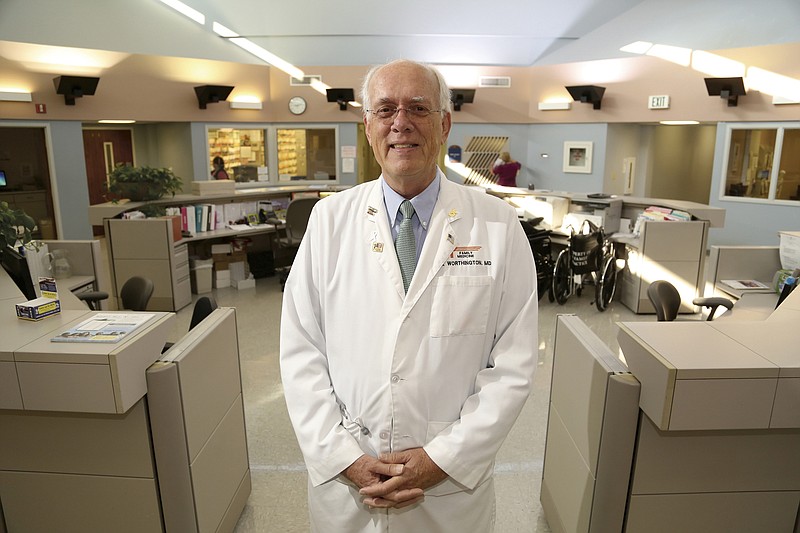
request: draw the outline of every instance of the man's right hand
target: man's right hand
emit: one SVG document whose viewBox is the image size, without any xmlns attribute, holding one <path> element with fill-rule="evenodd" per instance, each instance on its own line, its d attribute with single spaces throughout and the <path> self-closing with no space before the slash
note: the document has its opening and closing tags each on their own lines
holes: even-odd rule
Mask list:
<svg viewBox="0 0 800 533">
<path fill-rule="evenodd" d="M 360 488 L 363 488 L 386 480 L 391 477 L 401 475 L 404 468 L 404 464 L 388 464 L 368 455 L 364 454 L 342 472 L 348 479 Z"/>
</svg>

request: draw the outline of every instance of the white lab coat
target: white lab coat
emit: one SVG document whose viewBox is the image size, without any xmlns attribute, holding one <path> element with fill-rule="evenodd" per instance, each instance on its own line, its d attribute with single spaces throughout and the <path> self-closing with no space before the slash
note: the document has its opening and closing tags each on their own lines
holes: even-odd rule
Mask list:
<svg viewBox="0 0 800 533">
<path fill-rule="evenodd" d="M 449 181 L 439 172 L 441 187 L 421 255 L 407 295 L 405 295 L 379 180 L 322 199 L 315 207 L 286 285 L 281 322 L 281 370 L 287 405 L 308 470 L 311 527 L 327 532 L 380 531 L 478 531 L 492 529 L 494 506 L 492 475 L 495 455 L 528 397 L 538 353 L 536 278 L 531 249 L 512 207 L 498 199 Z M 424 502 L 402 510 L 367 510 L 353 485 L 339 474 L 365 452 L 372 456 L 421 446 L 450 477 L 426 492 Z"/>
</svg>

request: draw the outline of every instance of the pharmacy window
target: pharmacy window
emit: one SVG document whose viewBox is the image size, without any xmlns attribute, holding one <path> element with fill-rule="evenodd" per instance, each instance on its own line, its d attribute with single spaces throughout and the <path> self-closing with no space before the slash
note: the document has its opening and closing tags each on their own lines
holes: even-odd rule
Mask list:
<svg viewBox="0 0 800 533">
<path fill-rule="evenodd" d="M 265 146 L 266 133 L 264 129 L 246 129 L 231 127 L 208 127 L 208 157 L 209 173 L 214 170 L 213 160 L 217 157 L 221 157 L 224 163 L 224 168 L 230 179 L 234 179 L 238 183 L 268 181 Z"/>
<path fill-rule="evenodd" d="M 730 125 L 728 129 L 728 142 L 724 164 L 725 176 L 721 197 L 727 200 L 735 198 L 745 201 L 759 202 L 763 201 L 796 202 L 800 201 L 800 125 L 792 127 L 768 124 L 756 128 L 752 125 Z"/>
<path fill-rule="evenodd" d="M 278 128 L 276 132 L 278 165 L 278 178 L 279 182 L 309 181 L 330 183 L 337 181 L 337 129 L 330 127 L 320 127 L 318 128 Z"/>
</svg>

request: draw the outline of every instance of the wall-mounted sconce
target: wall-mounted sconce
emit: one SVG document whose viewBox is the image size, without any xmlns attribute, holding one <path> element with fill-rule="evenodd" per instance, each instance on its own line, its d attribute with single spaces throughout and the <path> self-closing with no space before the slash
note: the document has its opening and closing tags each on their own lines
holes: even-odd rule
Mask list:
<svg viewBox="0 0 800 533">
<path fill-rule="evenodd" d="M 727 100 L 728 107 L 734 107 L 738 105 L 738 96 L 746 95 L 743 78 L 741 77 L 733 77 L 731 78 L 704 78 L 709 96 L 719 96 L 723 99 Z"/>
<path fill-rule="evenodd" d="M 565 87 L 571 96 L 575 101 L 579 101 L 583 103 L 590 103 L 593 105 L 593 109 L 597 110 L 601 109 L 601 102 L 605 91 L 605 87 L 590 85 L 585 85 L 581 86 L 569 86 Z"/>
<path fill-rule="evenodd" d="M 463 104 L 469 104 L 474 103 L 475 89 L 451 89 L 451 101 L 453 104 L 454 111 L 460 111 Z"/>
<path fill-rule="evenodd" d="M 94 77 L 68 76 L 60 76 L 53 79 L 57 94 L 64 95 L 66 105 L 75 105 L 75 100 L 84 96 L 94 95 L 100 78 Z"/>
<path fill-rule="evenodd" d="M 571 102 L 538 102 L 538 109 L 543 111 L 556 110 L 569 110 L 571 107 Z"/>
<path fill-rule="evenodd" d="M 217 103 L 221 101 L 225 101 L 230 93 L 235 88 L 232 86 L 203 85 L 194 87 L 195 92 L 197 97 L 200 109 L 206 109 L 208 103 Z"/>
<path fill-rule="evenodd" d="M 263 104 L 261 101 L 253 100 L 234 100 L 228 103 L 231 109 L 251 109 L 260 110 L 263 108 Z"/>
<path fill-rule="evenodd" d="M 348 103 L 355 100 L 354 90 L 351 88 L 328 88 L 326 91 L 326 97 L 328 102 L 334 103 L 338 103 L 340 111 L 346 111 Z"/>
<path fill-rule="evenodd" d="M 11 89 L 2 89 L 0 92 L 0 101 L 30 102 L 32 102 L 32 93 L 21 90 Z"/>
</svg>

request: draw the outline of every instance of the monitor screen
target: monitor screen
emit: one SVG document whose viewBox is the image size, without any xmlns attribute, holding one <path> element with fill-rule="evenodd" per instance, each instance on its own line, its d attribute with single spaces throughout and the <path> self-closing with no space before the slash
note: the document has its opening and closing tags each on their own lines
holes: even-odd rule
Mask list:
<svg viewBox="0 0 800 533">
<path fill-rule="evenodd" d="M 26 298 L 30 300 L 37 298 L 37 296 L 32 279 L 26 258 L 15 250 L 9 247 L 7 247 L 2 250 L 1 262 L 4 269 L 15 283 Z"/>
<path fill-rule="evenodd" d="M 6 175 L 4 171 L 2 170 L 0 170 L 0 188 L 6 187 L 7 185 Z"/>
</svg>

